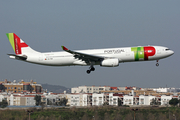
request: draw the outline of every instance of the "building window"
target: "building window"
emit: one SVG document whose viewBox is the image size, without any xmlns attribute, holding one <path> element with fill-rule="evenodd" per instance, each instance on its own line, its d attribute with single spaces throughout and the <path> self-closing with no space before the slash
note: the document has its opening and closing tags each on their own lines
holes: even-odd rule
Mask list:
<svg viewBox="0 0 180 120">
<path fill-rule="evenodd" d="M 13 89 L 13 87 L 10 88 Z"/>
<path fill-rule="evenodd" d="M 7 88 L 10 89 L 10 87 Z"/>
<path fill-rule="evenodd" d="M 16 90 L 16 87 L 15 88 Z"/>
<path fill-rule="evenodd" d="M 18 87 L 18 90 L 20 90 L 20 87 Z"/>
</svg>

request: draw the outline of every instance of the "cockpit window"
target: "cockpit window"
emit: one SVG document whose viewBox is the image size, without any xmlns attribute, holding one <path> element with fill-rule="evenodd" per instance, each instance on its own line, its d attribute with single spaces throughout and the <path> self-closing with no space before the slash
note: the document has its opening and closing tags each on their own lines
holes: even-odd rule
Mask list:
<svg viewBox="0 0 180 120">
<path fill-rule="evenodd" d="M 171 49 L 165 49 L 167 51 Z"/>
</svg>

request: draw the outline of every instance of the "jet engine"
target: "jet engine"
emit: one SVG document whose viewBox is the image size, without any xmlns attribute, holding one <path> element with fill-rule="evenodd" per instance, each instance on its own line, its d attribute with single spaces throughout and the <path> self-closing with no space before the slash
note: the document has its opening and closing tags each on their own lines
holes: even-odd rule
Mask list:
<svg viewBox="0 0 180 120">
<path fill-rule="evenodd" d="M 107 67 L 115 67 L 119 66 L 119 59 L 115 58 L 111 59 L 106 59 L 102 61 L 101 60 L 100 66 Z"/>
</svg>

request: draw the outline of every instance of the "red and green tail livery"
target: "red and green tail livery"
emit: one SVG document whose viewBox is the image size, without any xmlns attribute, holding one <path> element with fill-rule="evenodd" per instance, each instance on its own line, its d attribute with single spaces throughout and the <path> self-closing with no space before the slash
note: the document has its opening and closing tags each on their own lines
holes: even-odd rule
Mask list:
<svg viewBox="0 0 180 120">
<path fill-rule="evenodd" d="M 24 44 L 24 40 L 23 42 L 15 33 L 6 33 L 7 36 L 9 40 L 14 51 L 17 55 L 22 54 L 22 48 L 24 47 L 28 47 L 28 46 L 25 42 Z"/>
</svg>

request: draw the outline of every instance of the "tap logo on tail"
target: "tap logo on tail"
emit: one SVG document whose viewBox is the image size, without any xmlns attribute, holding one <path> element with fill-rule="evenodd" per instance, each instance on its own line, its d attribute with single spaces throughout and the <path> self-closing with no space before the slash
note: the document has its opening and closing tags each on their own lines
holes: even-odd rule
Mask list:
<svg viewBox="0 0 180 120">
<path fill-rule="evenodd" d="M 24 47 L 28 47 L 28 45 L 14 33 L 8 33 L 6 34 L 9 40 L 14 51 L 17 55 L 22 54 L 22 48 Z"/>
</svg>

